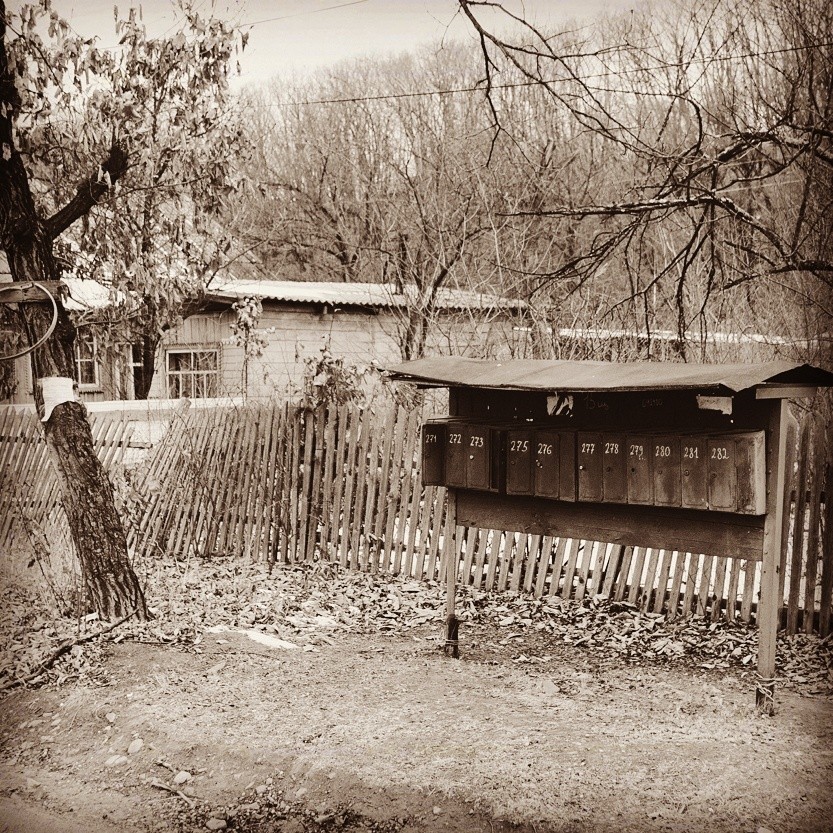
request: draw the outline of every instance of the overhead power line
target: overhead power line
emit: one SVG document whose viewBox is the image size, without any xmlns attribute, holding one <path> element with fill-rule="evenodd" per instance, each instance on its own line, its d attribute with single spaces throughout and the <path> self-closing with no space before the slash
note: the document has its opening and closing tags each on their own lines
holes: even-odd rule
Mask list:
<svg viewBox="0 0 833 833">
<path fill-rule="evenodd" d="M 557 83 L 561 81 L 589 81 L 642 72 L 655 72 L 661 70 L 742 60 L 807 51 L 814 49 L 833 47 L 832 41 L 806 46 L 800 46 L 723 56 L 719 55 L 709 56 L 689 61 L 669 62 L 655 65 L 580 75 L 572 75 L 563 79 L 550 79 L 530 80 L 497 84 L 493 83 L 487 89 L 498 90 L 531 87 Z M 280 102 L 271 102 L 269 106 L 276 107 L 303 106 L 355 103 L 462 94 L 476 92 L 485 92 L 487 88 L 483 81 L 473 86 L 394 93 L 383 93 L 372 95 L 300 100 Z M 624 49 L 624 45 L 615 49 Z"/>
<path fill-rule="evenodd" d="M 335 5 L 302 11 L 255 21 L 242 22 L 235 27 L 239 29 L 245 27 L 249 27 L 271 22 L 277 21 L 333 10 L 355 5 L 359 5 L 368 2 L 368 0 L 347 0 L 347 2 L 343 2 Z"/>
</svg>

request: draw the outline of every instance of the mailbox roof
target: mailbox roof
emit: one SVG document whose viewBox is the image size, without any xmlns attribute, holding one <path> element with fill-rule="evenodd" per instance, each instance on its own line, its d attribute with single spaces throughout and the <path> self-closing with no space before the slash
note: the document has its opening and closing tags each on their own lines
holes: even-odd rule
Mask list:
<svg viewBox="0 0 833 833">
<path fill-rule="evenodd" d="M 455 357 L 431 357 L 408 362 L 386 369 L 391 378 L 424 386 L 439 386 L 517 390 L 576 392 L 673 390 L 699 390 L 737 392 L 771 383 L 833 387 L 833 373 L 811 365 L 780 361 L 752 364 L 703 364 L 652 362 L 622 362 L 535 360 L 485 360 Z"/>
</svg>

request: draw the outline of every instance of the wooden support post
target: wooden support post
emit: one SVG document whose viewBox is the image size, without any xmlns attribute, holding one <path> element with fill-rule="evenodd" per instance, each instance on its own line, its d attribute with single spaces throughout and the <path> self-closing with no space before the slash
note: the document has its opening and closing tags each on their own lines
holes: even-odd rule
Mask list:
<svg viewBox="0 0 833 833">
<path fill-rule="evenodd" d="M 767 460 L 767 490 L 760 597 L 758 609 L 758 680 L 756 694 L 756 703 L 758 710 L 767 715 L 773 715 L 774 709 L 776 638 L 778 625 L 780 552 L 784 519 L 784 493 L 787 428 L 787 402 L 783 399 L 769 400 Z"/>
<path fill-rule="evenodd" d="M 448 488 L 445 539 L 445 555 L 447 595 L 446 602 L 446 632 L 445 653 L 455 658 L 459 658 L 459 622 L 455 615 L 456 575 L 458 563 L 458 554 L 456 544 L 456 490 Z"/>
</svg>

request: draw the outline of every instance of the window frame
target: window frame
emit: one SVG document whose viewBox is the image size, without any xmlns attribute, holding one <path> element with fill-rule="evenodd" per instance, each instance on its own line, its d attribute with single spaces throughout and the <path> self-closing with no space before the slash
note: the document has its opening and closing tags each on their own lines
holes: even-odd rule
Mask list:
<svg viewBox="0 0 833 833">
<path fill-rule="evenodd" d="M 101 361 L 99 355 L 98 341 L 95 333 L 85 334 L 81 331 L 77 331 L 73 349 L 74 369 L 79 392 L 98 392 L 102 391 L 101 372 Z M 94 382 L 83 382 L 81 370 L 82 365 L 92 365 Z M 90 357 L 81 356 L 80 347 L 82 343 L 92 345 Z"/>
<path fill-rule="evenodd" d="M 165 390 L 168 398 L 173 399 L 187 398 L 192 399 L 209 399 L 218 397 L 221 380 L 221 361 L 222 353 L 220 345 L 208 344 L 197 344 L 195 345 L 174 345 L 165 348 Z M 170 357 L 175 354 L 192 356 L 200 353 L 212 353 L 215 357 L 215 366 L 208 370 L 202 370 L 195 368 L 190 368 L 183 370 L 171 370 Z M 203 379 L 203 395 L 194 395 L 193 379 Z M 184 378 L 191 380 L 191 395 L 183 392 L 187 389 L 183 382 Z"/>
</svg>

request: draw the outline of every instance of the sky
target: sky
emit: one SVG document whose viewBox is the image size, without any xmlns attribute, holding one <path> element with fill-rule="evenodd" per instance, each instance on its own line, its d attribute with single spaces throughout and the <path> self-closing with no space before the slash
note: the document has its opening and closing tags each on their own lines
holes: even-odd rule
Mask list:
<svg viewBox="0 0 833 833">
<path fill-rule="evenodd" d="M 459 13 L 456 0 L 213 0 L 216 14 L 239 25 L 249 33 L 249 42 L 241 61 L 242 74 L 235 85 L 260 84 L 277 75 L 301 75 L 344 59 L 365 56 L 384 56 L 414 49 L 423 44 L 474 37 L 470 23 Z M 605 11 L 612 13 L 633 7 L 639 0 L 507 0 L 507 6 L 542 23 L 563 24 L 574 20 L 580 24 Z M 53 7 L 83 36 L 97 35 L 101 46 L 115 45 L 113 0 L 53 0 Z M 175 26 L 177 17 L 173 0 L 146 0 L 141 3 L 144 22 L 151 36 L 162 34 Z M 130 4 L 127 0 L 114 0 L 123 16 Z M 198 9 L 211 9 L 212 0 L 195 0 Z M 7 8 L 15 11 L 21 4 L 21 0 L 7 0 Z"/>
</svg>

